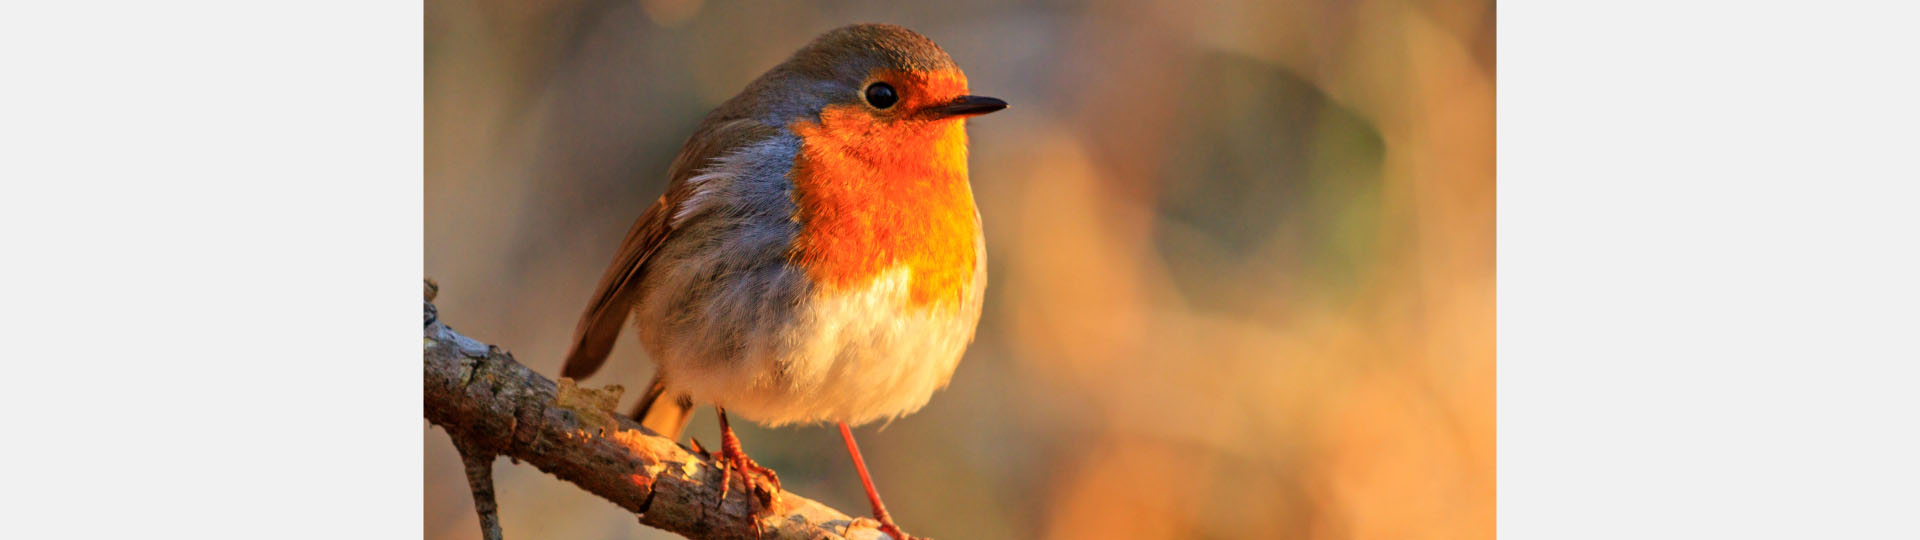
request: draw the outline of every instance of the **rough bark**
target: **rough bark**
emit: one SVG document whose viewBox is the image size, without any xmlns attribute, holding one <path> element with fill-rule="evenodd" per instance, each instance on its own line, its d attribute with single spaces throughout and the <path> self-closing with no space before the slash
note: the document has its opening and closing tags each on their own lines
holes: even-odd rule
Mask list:
<svg viewBox="0 0 1920 540">
<path fill-rule="evenodd" d="M 473 448 L 468 444 L 455 439 L 455 444 L 461 456 L 469 485 L 473 495 L 483 540 L 503 540 L 503 533 L 498 520 L 497 507 L 492 480 L 492 464 L 497 456 L 489 452 Z"/>
<path fill-rule="evenodd" d="M 564 378 L 557 384 L 515 361 L 508 352 L 461 335 L 439 321 L 432 300 L 437 287 L 428 282 L 425 309 L 425 417 L 446 431 L 463 453 L 485 534 L 498 539 L 498 520 L 492 513 L 491 463 L 495 455 L 510 457 L 570 482 L 640 516 L 641 523 L 693 538 L 884 539 L 872 519 L 853 517 L 792 493 L 782 493 L 777 506 L 758 518 L 758 528 L 750 509 L 749 490 L 734 488 L 721 500 L 720 471 L 710 459 L 689 451 L 611 410 L 620 388 L 583 389 Z"/>
</svg>

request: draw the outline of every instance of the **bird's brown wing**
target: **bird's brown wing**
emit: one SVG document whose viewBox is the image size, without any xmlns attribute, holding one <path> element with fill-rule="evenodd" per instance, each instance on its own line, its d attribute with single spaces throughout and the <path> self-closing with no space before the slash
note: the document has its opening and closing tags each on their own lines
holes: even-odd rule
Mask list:
<svg viewBox="0 0 1920 540">
<path fill-rule="evenodd" d="M 682 149 L 669 169 L 670 180 L 665 194 L 649 207 L 628 232 L 614 260 L 603 275 L 595 292 L 577 327 L 572 347 L 566 358 L 562 373 L 562 377 L 581 378 L 591 375 L 605 362 L 632 308 L 632 303 L 651 255 L 672 238 L 674 229 L 671 217 L 692 192 L 687 181 L 714 160 L 736 150 L 774 135 L 776 131 L 754 120 L 734 118 L 715 117 L 708 119 Z"/>
</svg>

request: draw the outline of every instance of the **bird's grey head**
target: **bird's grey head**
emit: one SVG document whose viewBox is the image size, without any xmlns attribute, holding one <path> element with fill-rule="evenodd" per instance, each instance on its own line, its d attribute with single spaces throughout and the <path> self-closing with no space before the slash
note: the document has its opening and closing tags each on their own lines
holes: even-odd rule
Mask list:
<svg viewBox="0 0 1920 540">
<path fill-rule="evenodd" d="M 823 109 L 832 105 L 860 106 L 880 118 L 936 118 L 982 114 L 1004 107 L 1004 103 L 987 97 L 963 107 L 954 103 L 967 92 L 964 74 L 945 51 L 928 38 L 900 26 L 884 24 L 857 24 L 829 31 L 797 51 L 794 55 L 749 85 L 730 105 L 752 107 L 750 114 L 771 126 L 783 126 L 795 120 L 816 120 Z"/>
</svg>

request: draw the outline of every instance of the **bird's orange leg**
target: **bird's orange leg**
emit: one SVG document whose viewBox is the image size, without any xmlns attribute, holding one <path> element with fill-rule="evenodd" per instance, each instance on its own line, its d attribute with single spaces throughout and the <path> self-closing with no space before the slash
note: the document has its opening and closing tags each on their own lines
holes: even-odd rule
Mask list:
<svg viewBox="0 0 1920 540">
<path fill-rule="evenodd" d="M 756 516 L 772 509 L 777 505 L 782 488 L 777 475 L 772 469 L 761 466 L 748 457 L 742 449 L 739 440 L 731 429 L 724 409 L 716 407 L 722 432 L 720 464 L 722 474 L 720 499 L 723 503 L 729 488 L 732 471 L 739 470 L 743 486 L 747 489 L 748 498 Z"/>
<path fill-rule="evenodd" d="M 884 505 L 872 481 L 861 454 L 849 427 L 844 423 L 838 424 L 847 448 L 865 489 L 873 509 L 874 519 L 881 523 L 881 531 L 898 540 L 910 540 L 913 538 L 906 534 L 893 522 Z"/>
</svg>

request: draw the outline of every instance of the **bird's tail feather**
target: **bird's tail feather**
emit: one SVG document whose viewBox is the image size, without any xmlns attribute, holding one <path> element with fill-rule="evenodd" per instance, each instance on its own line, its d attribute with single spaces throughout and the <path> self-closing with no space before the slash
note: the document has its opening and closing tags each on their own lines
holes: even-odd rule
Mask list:
<svg viewBox="0 0 1920 540">
<path fill-rule="evenodd" d="M 631 416 L 645 427 L 661 435 L 677 441 L 681 436 L 693 410 L 691 401 L 685 396 L 671 396 L 667 394 L 667 389 L 664 379 L 660 374 L 656 374 Z"/>
</svg>

